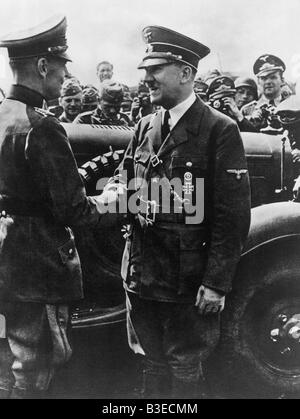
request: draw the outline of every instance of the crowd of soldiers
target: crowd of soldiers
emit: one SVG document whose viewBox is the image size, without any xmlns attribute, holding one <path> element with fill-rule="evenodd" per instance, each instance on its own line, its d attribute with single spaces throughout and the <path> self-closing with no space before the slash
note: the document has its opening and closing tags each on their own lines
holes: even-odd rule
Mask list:
<svg viewBox="0 0 300 419">
<path fill-rule="evenodd" d="M 263 55 L 257 59 L 254 64 L 253 71 L 257 81 L 250 77 L 236 77 L 222 73 L 216 69 L 211 70 L 195 79 L 194 88 L 195 93 L 206 103 L 235 120 L 241 131 L 254 132 L 262 132 L 270 134 L 278 134 L 282 129 L 275 112 L 277 105 L 295 93 L 295 84 L 284 80 L 285 64 L 281 59 L 273 55 Z M 116 81 L 113 76 L 113 64 L 107 61 L 102 61 L 97 65 L 96 72 L 99 82 L 98 88 L 91 84 L 84 85 L 75 77 L 71 75 L 67 76 L 63 85 L 60 98 L 50 104 L 48 110 L 59 118 L 61 122 L 86 124 L 134 126 L 142 117 L 157 111 L 158 107 L 151 104 L 149 90 L 142 79 L 135 88 L 130 88 L 126 85 Z"/>
<path fill-rule="evenodd" d="M 96 67 L 100 86 L 84 85 L 69 73 L 67 64 L 71 59 L 67 52 L 66 16 L 53 16 L 36 27 L 4 36 L 0 41 L 0 48 L 7 48 L 14 82 L 0 109 L 0 234 L 2 229 L 2 247 L 0 255 L 0 290 L 1 314 L 5 319 L 5 339 L 0 340 L 0 398 L 43 398 L 56 371 L 70 359 L 72 349 L 69 341 L 70 305 L 84 298 L 84 288 L 81 264 L 73 229 L 96 229 L 110 205 L 130 201 L 127 191 L 138 195 L 139 212 L 128 210 L 128 225 L 121 270 L 126 295 L 128 344 L 133 351 L 143 357 L 143 377 L 140 397 L 152 399 L 210 398 L 202 365 L 217 346 L 220 335 L 220 314 L 224 309 L 226 296 L 231 290 L 235 273 L 250 226 L 250 186 L 245 153 L 239 130 L 277 133 L 280 129 L 274 110 L 293 89 L 288 90 L 283 77 L 286 67 L 282 60 L 272 55 L 263 55 L 253 64 L 257 83 L 250 78 L 234 80 L 226 74 L 214 71 L 196 79 L 199 61 L 210 53 L 209 47 L 182 34 L 161 26 L 146 26 L 142 33 L 146 51 L 137 69 L 145 70 L 145 75 L 135 91 L 114 80 L 112 64 L 104 60 Z M 101 195 L 87 196 L 65 128 L 60 122 L 109 125 L 137 126 L 116 173 L 105 186 Z M 159 181 L 171 205 L 165 211 L 163 199 L 149 200 L 148 190 Z M 198 199 L 197 181 L 203 179 L 202 187 L 203 219 L 199 220 L 190 204 Z M 172 179 L 179 179 L 186 198 L 182 199 L 173 187 Z M 285 115 L 287 122 L 291 122 L 291 115 Z"/>
<path fill-rule="evenodd" d="M 271 134 L 279 134 L 282 130 L 275 111 L 276 107 L 283 101 L 295 93 L 295 84 L 284 80 L 284 73 L 286 69 L 285 63 L 277 56 L 265 54 L 257 59 L 252 68 L 257 81 L 250 77 L 235 77 L 227 73 L 223 74 L 217 69 L 213 69 L 195 79 L 194 88 L 195 93 L 206 103 L 235 120 L 241 131 L 254 132 L 261 132 Z M 139 82 L 137 87 L 130 88 L 126 85 L 116 81 L 113 77 L 113 64 L 107 61 L 101 61 L 96 68 L 96 72 L 99 82 L 98 88 L 91 84 L 82 84 L 77 77 L 71 75 L 67 76 L 63 85 L 60 98 L 51 103 L 48 109 L 63 122 L 72 123 L 105 125 L 116 125 L 133 126 L 143 117 L 156 111 L 158 107 L 151 104 L 149 90 L 143 80 Z M 2 99 L 6 96 L 1 88 Z"/>
</svg>

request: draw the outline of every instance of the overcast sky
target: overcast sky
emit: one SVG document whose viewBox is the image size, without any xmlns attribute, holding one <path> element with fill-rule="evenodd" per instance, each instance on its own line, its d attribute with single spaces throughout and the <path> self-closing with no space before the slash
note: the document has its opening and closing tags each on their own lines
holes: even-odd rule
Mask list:
<svg viewBox="0 0 300 419">
<path fill-rule="evenodd" d="M 210 47 L 212 53 L 199 63 L 199 73 L 216 67 L 237 73 L 252 74 L 253 63 L 258 56 L 265 53 L 272 53 L 279 56 L 286 62 L 288 69 L 285 77 L 294 80 L 300 77 L 300 0 L 146 0 L 11 0 L 7 1 L 1 0 L 0 30 L 2 34 L 27 27 L 34 26 L 55 13 L 64 13 L 67 17 L 69 51 L 74 61 L 68 68 L 84 83 L 96 83 L 95 70 L 96 64 L 102 60 L 111 61 L 114 65 L 115 80 L 134 86 L 144 73 L 135 68 L 143 56 L 145 49 L 141 36 L 141 29 L 150 24 L 165 26 L 183 33 L 196 39 Z M 0 85 L 6 88 L 11 76 L 6 66 L 6 51 L 0 49 Z"/>
</svg>

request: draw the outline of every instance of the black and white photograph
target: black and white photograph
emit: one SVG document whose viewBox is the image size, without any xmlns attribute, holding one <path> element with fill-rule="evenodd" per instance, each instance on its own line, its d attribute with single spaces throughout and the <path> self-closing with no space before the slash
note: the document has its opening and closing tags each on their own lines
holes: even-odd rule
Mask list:
<svg viewBox="0 0 300 419">
<path fill-rule="evenodd" d="M 300 399 L 300 0 L 150 0 L 12 0 L 1 3 L 0 24 L 0 399 L 77 399 L 100 400 L 101 414 L 199 414 L 203 399 Z"/>
</svg>

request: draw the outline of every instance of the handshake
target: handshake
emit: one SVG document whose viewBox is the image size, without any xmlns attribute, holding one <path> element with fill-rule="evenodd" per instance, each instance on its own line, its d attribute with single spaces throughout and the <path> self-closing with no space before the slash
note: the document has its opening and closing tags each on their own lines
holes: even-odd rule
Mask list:
<svg viewBox="0 0 300 419">
<path fill-rule="evenodd" d="M 114 181 L 107 183 L 103 190 L 102 194 L 96 197 L 93 197 L 94 200 L 98 210 L 101 214 L 107 213 L 108 211 L 110 206 L 112 206 L 118 202 L 119 202 L 120 198 L 125 195 L 125 193 L 127 190 L 127 186 L 123 183 L 117 181 Z"/>
</svg>

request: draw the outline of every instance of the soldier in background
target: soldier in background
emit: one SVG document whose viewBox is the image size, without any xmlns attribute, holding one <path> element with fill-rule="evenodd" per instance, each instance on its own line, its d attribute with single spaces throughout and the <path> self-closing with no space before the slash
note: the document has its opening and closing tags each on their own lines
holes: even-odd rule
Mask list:
<svg viewBox="0 0 300 419">
<path fill-rule="evenodd" d="M 99 86 L 101 86 L 102 82 L 105 80 L 111 80 L 113 75 L 113 66 L 110 62 L 106 61 L 103 61 L 99 63 L 96 68 L 96 72 L 99 82 Z"/>
<path fill-rule="evenodd" d="M 253 100 L 258 100 L 258 91 L 256 82 L 251 78 L 247 77 L 240 77 L 235 80 L 235 87 L 236 91 L 235 100 L 237 106 L 239 110 L 244 106 L 251 102 L 255 101 Z"/>
<path fill-rule="evenodd" d="M 71 80 L 66 80 L 63 85 L 59 102 L 61 107 L 63 108 L 63 112 L 59 118 L 61 122 L 69 123 L 73 122 L 76 117 L 82 112 L 82 88 L 78 83 Z"/>
<path fill-rule="evenodd" d="M 232 79 L 226 76 L 219 76 L 214 79 L 211 83 L 208 89 L 208 104 L 217 110 L 228 116 L 236 122 L 241 132 L 242 131 L 253 132 L 257 132 L 256 127 L 244 117 L 241 111 L 239 110 L 235 100 L 236 94 L 236 90 L 234 82 Z"/>
<path fill-rule="evenodd" d="M 130 118 L 131 113 L 131 109 L 133 101 L 129 92 L 124 92 L 124 94 L 123 101 L 122 101 L 120 110 L 123 114 L 124 113 Z"/>
<path fill-rule="evenodd" d="M 104 80 L 102 84 L 99 93 L 99 103 L 97 108 L 93 111 L 86 112 L 79 114 L 73 123 L 93 124 L 100 125 L 120 125 L 127 126 L 131 124 L 130 118 L 125 114 L 120 112 L 120 110 L 124 95 L 122 86 L 119 83 L 108 80 Z"/>
<path fill-rule="evenodd" d="M 149 114 L 153 113 L 153 107 L 150 100 L 150 96 L 149 89 L 145 84 L 143 81 L 139 81 L 138 87 L 137 96 L 134 98 L 131 109 L 131 119 L 133 123 L 137 123 L 141 118 Z"/>
<path fill-rule="evenodd" d="M 204 82 L 201 78 L 199 78 L 195 80 L 194 85 L 194 90 L 195 94 L 201 98 L 204 102 L 207 102 L 208 99 L 207 94 L 208 88 L 208 84 Z"/>
<path fill-rule="evenodd" d="M 258 58 L 254 64 L 253 70 L 258 80 L 258 85 L 261 92 L 261 96 L 258 100 L 248 104 L 243 107 L 242 110 L 243 115 L 256 127 L 258 131 L 263 130 L 268 130 L 270 128 L 274 127 L 275 132 L 280 129 L 280 125 L 278 124 L 278 120 L 274 115 L 275 108 L 284 100 L 281 90 L 284 80 L 283 75 L 287 65 L 279 58 L 273 55 L 265 54 Z"/>
<path fill-rule="evenodd" d="M 83 89 L 82 96 L 82 112 L 89 112 L 93 111 L 98 107 L 99 101 L 99 94 L 98 89 L 94 88 L 96 87 L 90 86 L 92 87 L 87 87 Z"/>
</svg>

